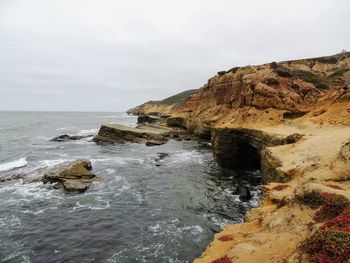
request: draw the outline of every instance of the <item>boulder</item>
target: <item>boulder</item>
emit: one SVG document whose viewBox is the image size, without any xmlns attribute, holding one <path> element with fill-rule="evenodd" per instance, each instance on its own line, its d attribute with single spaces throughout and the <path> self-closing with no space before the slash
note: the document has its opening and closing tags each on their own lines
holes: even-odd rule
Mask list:
<svg viewBox="0 0 350 263">
<path fill-rule="evenodd" d="M 67 141 L 78 140 L 94 136 L 92 135 L 73 135 L 63 134 L 65 135 L 61 135 L 50 140 L 51 141 L 62 142 Z"/>
<path fill-rule="evenodd" d="M 112 124 L 108 125 L 102 125 L 97 136 L 93 140 L 97 142 L 120 143 L 128 142 L 141 143 L 145 143 L 149 142 L 150 143 L 155 142 L 159 143 L 163 142 L 167 142 L 169 135 L 169 131 L 164 129 L 157 128 L 151 127 L 133 128 L 122 125 L 116 124 Z"/>
<path fill-rule="evenodd" d="M 91 171 L 92 169 L 91 162 L 87 160 L 76 160 L 76 161 L 66 164 L 57 165 L 50 170 L 45 173 L 42 179 L 43 184 L 50 183 L 56 183 L 55 187 L 59 188 L 63 188 L 69 192 L 83 192 L 91 185 L 93 181 L 96 176 Z"/>
</svg>

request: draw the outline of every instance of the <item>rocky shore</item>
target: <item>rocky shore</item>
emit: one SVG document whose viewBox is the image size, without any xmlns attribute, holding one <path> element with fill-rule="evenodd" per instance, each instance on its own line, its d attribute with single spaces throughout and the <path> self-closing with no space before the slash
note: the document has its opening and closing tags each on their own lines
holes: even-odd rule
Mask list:
<svg viewBox="0 0 350 263">
<path fill-rule="evenodd" d="M 242 167 L 262 169 L 264 197 L 259 207 L 247 213 L 245 223 L 236 225 L 229 225 L 216 235 L 213 241 L 195 262 L 258 262 L 300 262 L 348 262 L 350 255 L 350 210 L 349 205 L 350 191 L 350 54 L 346 52 L 332 56 L 264 64 L 256 66 L 236 67 L 226 71 L 221 71 L 213 77 L 197 92 L 180 103 L 149 102 L 130 110 L 131 114 L 146 116 L 156 116 L 169 127 L 181 129 L 190 135 L 211 140 L 214 154 L 220 166 L 227 170 Z"/>
</svg>

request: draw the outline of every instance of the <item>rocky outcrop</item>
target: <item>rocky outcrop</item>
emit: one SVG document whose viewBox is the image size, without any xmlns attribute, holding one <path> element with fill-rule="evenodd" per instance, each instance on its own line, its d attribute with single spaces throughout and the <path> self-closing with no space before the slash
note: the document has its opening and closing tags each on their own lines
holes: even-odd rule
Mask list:
<svg viewBox="0 0 350 263">
<path fill-rule="evenodd" d="M 61 135 L 50 140 L 51 141 L 61 142 L 70 141 L 79 140 L 95 136 L 91 134 L 89 135 L 73 135 L 63 134 L 65 135 Z"/>
<path fill-rule="evenodd" d="M 168 139 L 169 135 L 169 131 L 164 129 L 150 127 L 144 128 L 133 128 L 117 124 L 111 124 L 109 125 L 102 125 L 97 136 L 93 139 L 97 142 L 118 143 L 130 142 L 141 143 L 146 143 L 148 142 L 162 144 L 160 143 L 165 143 Z"/>
<path fill-rule="evenodd" d="M 135 107 L 127 111 L 128 114 L 137 115 L 149 115 L 162 117 L 163 116 L 168 116 L 178 108 L 179 108 L 179 105 L 171 103 L 165 103 L 158 101 L 150 101 Z"/>
<path fill-rule="evenodd" d="M 175 127 L 180 128 L 187 129 L 187 126 L 185 118 L 181 117 L 168 117 L 166 121 L 168 126 L 171 127 Z"/>
<path fill-rule="evenodd" d="M 270 133 L 259 130 L 243 128 L 219 128 L 213 130 L 212 143 L 212 147 L 214 155 L 218 163 L 221 167 L 230 169 L 237 168 L 252 168 L 261 169 L 263 181 L 264 183 L 273 182 L 283 182 L 288 181 L 288 177 L 282 173 L 278 173 L 277 169 L 280 165 L 278 161 L 276 160 L 269 154 L 268 147 L 294 143 L 303 137 L 299 134 L 293 134 L 286 136 L 278 134 Z"/>
<path fill-rule="evenodd" d="M 350 52 L 344 52 L 333 56 L 269 63 L 255 66 L 237 67 L 227 71 L 221 71 L 210 79 L 198 92 L 188 97 L 183 104 L 172 107 L 159 103 L 142 105 L 143 112 L 157 111 L 159 115 L 163 114 L 170 115 L 168 125 L 185 128 L 188 133 L 212 139 L 213 152 L 220 166 L 227 169 L 242 167 L 261 169 L 264 184 L 263 188 L 265 198 L 257 209 L 253 209 L 246 217 L 247 223 L 227 226 L 216 237 L 205 252 L 194 262 L 255 262 L 257 258 L 262 262 L 311 262 L 311 255 L 301 248 L 302 241 L 311 236 L 320 229 L 321 224 L 316 223 L 314 215 L 319 213 L 300 201 L 300 195 L 312 200 L 312 193 L 316 192 L 326 196 L 334 194 L 350 200 L 350 156 L 349 137 L 350 129 Z M 321 246 L 330 247 L 327 241 L 321 240 Z"/>
<path fill-rule="evenodd" d="M 159 118 L 155 116 L 145 115 L 140 115 L 139 117 L 138 115 L 137 123 L 140 124 L 155 123 L 159 121 Z"/>
<path fill-rule="evenodd" d="M 91 172 L 92 168 L 90 161 L 86 160 L 77 160 L 73 162 L 68 164 L 62 164 L 55 167 L 45 173 L 42 179 L 43 184 L 50 183 L 55 184 L 55 187 L 64 189 L 68 192 L 84 192 L 91 185 L 93 181 L 96 176 Z"/>
</svg>

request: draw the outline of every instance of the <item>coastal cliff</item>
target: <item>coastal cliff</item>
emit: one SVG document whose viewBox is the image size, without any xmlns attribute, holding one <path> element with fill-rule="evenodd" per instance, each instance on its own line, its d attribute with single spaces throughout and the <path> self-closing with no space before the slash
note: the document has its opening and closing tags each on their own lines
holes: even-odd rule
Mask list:
<svg viewBox="0 0 350 263">
<path fill-rule="evenodd" d="M 255 66 L 235 67 L 226 71 L 220 71 L 201 88 L 180 102 L 149 102 L 130 110 L 130 114 L 163 116 L 168 126 L 184 128 L 189 134 L 212 140 L 213 152 L 220 166 L 227 169 L 243 166 L 260 169 L 262 174 L 264 198 L 259 207 L 247 213 L 245 223 L 226 226 L 220 233 L 216 234 L 214 240 L 195 262 L 256 262 L 257 257 L 261 262 L 346 262 L 350 256 L 350 211 L 349 207 L 350 191 L 350 52 L 346 52 L 332 56 L 271 63 Z M 343 222 L 337 225 L 334 221 Z M 318 246 L 313 245 L 317 240 Z"/>
</svg>

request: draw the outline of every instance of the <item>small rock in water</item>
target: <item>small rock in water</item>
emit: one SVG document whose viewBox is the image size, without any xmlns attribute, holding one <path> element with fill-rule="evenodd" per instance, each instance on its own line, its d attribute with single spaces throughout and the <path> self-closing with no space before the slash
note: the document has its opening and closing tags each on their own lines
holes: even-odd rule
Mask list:
<svg viewBox="0 0 350 263">
<path fill-rule="evenodd" d="M 158 158 L 155 159 L 156 165 L 157 166 L 161 166 L 160 162 L 159 164 L 160 161 L 165 159 L 165 158 L 169 156 L 169 154 L 167 153 L 158 153 Z"/>
<path fill-rule="evenodd" d="M 162 145 L 166 143 L 166 141 L 147 141 L 146 144 L 146 146 L 150 146 L 148 147 L 154 146 L 158 146 Z"/>
<path fill-rule="evenodd" d="M 73 135 L 63 134 L 65 135 L 61 135 L 50 140 L 50 141 L 63 142 L 67 141 L 78 140 L 90 137 L 93 137 L 93 135 Z"/>
<path fill-rule="evenodd" d="M 44 184 L 49 183 L 53 183 L 58 188 L 63 188 L 69 192 L 83 192 L 92 184 L 93 180 L 96 175 L 91 172 L 92 167 L 90 161 L 86 160 L 77 160 L 69 164 L 64 164 L 58 165 L 47 172 L 43 176 L 42 180 Z"/>
<path fill-rule="evenodd" d="M 238 192 L 239 196 L 239 198 L 242 202 L 246 202 L 250 200 L 251 199 L 251 195 L 249 187 L 245 186 L 239 186 Z"/>
</svg>

